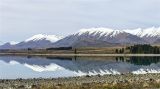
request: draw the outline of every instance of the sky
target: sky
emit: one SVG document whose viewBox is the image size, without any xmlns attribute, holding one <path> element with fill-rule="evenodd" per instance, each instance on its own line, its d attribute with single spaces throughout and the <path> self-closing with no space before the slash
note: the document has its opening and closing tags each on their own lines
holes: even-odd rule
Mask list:
<svg viewBox="0 0 160 89">
<path fill-rule="evenodd" d="M 160 0 L 0 0 L 0 44 L 11 41 L 22 41 L 34 35 L 39 34 L 43 34 L 65 36 L 74 33 L 83 28 L 102 27 L 110 28 L 115 29 L 130 29 L 154 27 L 160 27 Z"/>
</svg>

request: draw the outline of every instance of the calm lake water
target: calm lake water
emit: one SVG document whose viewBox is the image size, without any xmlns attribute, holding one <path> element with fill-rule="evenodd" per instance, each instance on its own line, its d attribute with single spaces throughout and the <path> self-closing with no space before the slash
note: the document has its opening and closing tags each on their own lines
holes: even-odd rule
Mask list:
<svg viewBox="0 0 160 89">
<path fill-rule="evenodd" d="M 0 79 L 7 79 L 26 78 L 40 78 L 40 77 L 44 78 L 48 78 L 67 77 L 77 76 L 90 75 L 94 75 L 101 74 L 99 75 L 110 74 L 131 73 L 136 74 L 155 73 L 160 73 L 160 57 L 75 57 L 71 58 L 53 57 L 37 57 L 25 56 L 27 57 L 21 56 L 0 56 Z"/>
</svg>

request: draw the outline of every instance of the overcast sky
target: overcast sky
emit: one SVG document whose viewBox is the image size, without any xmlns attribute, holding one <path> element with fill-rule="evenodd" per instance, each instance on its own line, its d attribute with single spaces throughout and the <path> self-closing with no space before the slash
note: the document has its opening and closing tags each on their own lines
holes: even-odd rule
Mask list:
<svg viewBox="0 0 160 89">
<path fill-rule="evenodd" d="M 0 44 L 1 44 L 8 41 L 21 41 L 33 35 L 41 33 L 44 34 L 50 34 L 61 35 L 66 36 L 67 35 L 75 32 L 82 28 L 100 27 L 104 27 L 116 29 L 125 29 L 144 28 L 153 27 L 151 26 L 159 27 L 160 25 L 160 0 L 0 0 Z"/>
</svg>

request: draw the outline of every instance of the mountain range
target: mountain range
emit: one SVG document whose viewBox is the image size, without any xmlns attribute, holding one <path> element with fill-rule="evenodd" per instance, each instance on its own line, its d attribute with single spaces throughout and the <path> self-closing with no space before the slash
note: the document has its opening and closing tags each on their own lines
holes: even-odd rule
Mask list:
<svg viewBox="0 0 160 89">
<path fill-rule="evenodd" d="M 12 42 L 5 43 L 5 44 L 0 46 L 0 49 L 19 49 L 34 48 L 44 48 L 52 46 L 53 43 L 63 38 L 62 36 L 51 35 L 37 34 L 39 35 L 35 35 L 29 38 L 24 41 L 18 43 Z"/>
<path fill-rule="evenodd" d="M 28 39 L 24 41 L 17 43 L 5 43 L 5 44 L 0 46 L 0 49 L 16 49 L 35 48 L 39 48 L 58 47 L 97 47 L 101 47 L 118 46 L 123 45 L 142 44 L 160 44 L 160 26 L 159 28 L 151 27 L 152 28 L 142 29 L 141 28 L 130 30 L 129 29 L 123 30 L 117 30 L 106 28 L 98 28 L 82 29 L 79 31 L 73 34 L 69 35 L 65 37 L 53 35 L 45 35 L 41 34 L 35 35 Z"/>
</svg>

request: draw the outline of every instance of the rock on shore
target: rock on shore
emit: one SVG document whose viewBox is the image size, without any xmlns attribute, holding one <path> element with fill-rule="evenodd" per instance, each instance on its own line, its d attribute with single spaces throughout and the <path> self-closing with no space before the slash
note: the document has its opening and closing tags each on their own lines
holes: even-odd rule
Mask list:
<svg viewBox="0 0 160 89">
<path fill-rule="evenodd" d="M 35 79 L 15 79 L 15 80 L 10 79 L 6 79 L 0 80 L 0 89 L 111 89 L 109 88 L 116 89 L 122 88 L 129 89 L 137 89 L 156 88 L 160 88 L 160 74 L 142 74 L 138 75 L 132 74 L 122 74 L 120 75 L 108 75 L 100 76 L 102 75 L 90 76 L 75 77 L 63 78 L 51 78 L 45 79 L 41 78 Z"/>
</svg>

